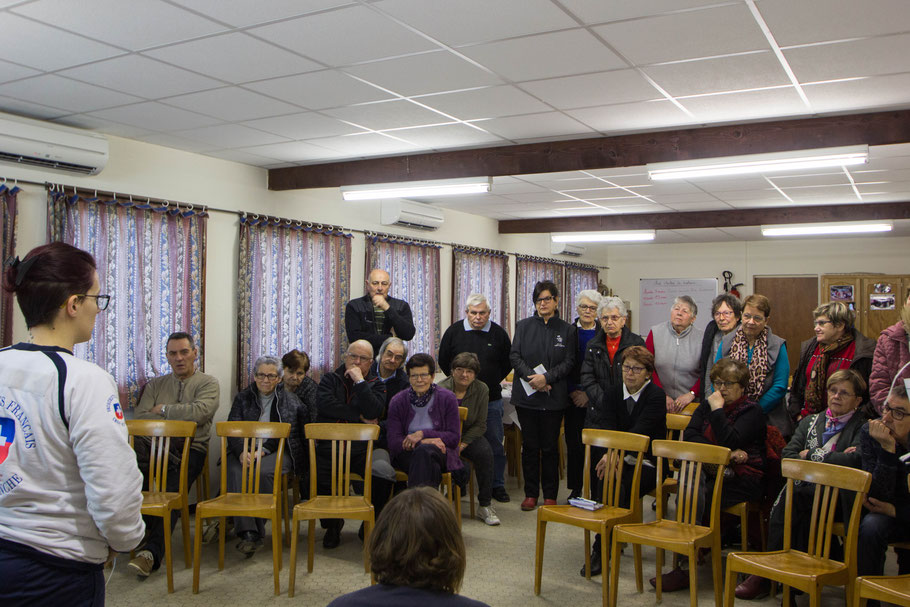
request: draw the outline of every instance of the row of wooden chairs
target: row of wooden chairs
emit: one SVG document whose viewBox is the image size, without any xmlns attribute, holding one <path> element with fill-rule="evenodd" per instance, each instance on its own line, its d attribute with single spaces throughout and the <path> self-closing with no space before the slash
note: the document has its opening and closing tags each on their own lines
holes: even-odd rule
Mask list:
<svg viewBox="0 0 910 607">
<path fill-rule="evenodd" d="M 724 604 L 720 536 L 720 500 L 725 468 L 729 464 L 730 450 L 719 446 L 669 440 L 652 441 L 652 452 L 657 458 L 657 476 L 661 479 L 664 467 L 678 461 L 677 502 L 675 518 L 665 518 L 664 484 L 658 483 L 656 496 L 657 516 L 655 521 L 642 523 L 642 508 L 638 490 L 643 455 L 647 452 L 649 440 L 646 436 L 614 431 L 586 429 L 582 432 L 585 449 L 584 494 L 589 498 L 591 485 L 591 447 L 604 449 L 609 462 L 600 499 L 605 507 L 594 511 L 559 505 L 538 507 L 538 520 L 534 586 L 535 594 L 540 594 L 546 525 L 549 521 L 568 524 L 585 529 L 585 569 L 590 570 L 590 532 L 600 532 L 603 568 L 602 593 L 603 606 L 616 606 L 620 563 L 619 549 L 622 544 L 632 544 L 637 590 L 643 592 L 641 568 L 641 545 L 656 548 L 656 599 L 660 601 L 664 551 L 687 555 L 690 561 L 690 604 L 697 605 L 697 573 L 695 567 L 698 548 L 711 549 L 715 604 L 733 606 L 735 573 L 755 574 L 778 581 L 785 586 L 785 605 L 789 604 L 788 587 L 798 588 L 810 595 L 811 606 L 818 605 L 822 585 L 843 585 L 849 601 L 865 587 L 883 593 L 884 582 L 877 580 L 856 584 L 856 544 L 861 506 L 871 482 L 870 473 L 841 466 L 801 460 L 783 460 L 782 470 L 786 483 L 787 506 L 783 549 L 771 552 L 733 552 L 727 557 L 726 600 Z M 812 534 L 807 552 L 790 549 L 790 535 L 792 494 L 796 480 L 815 483 L 816 490 L 811 519 Z M 838 493 L 842 490 L 856 491 L 851 518 L 845 527 L 846 538 L 843 563 L 830 559 L 832 528 Z M 699 497 L 698 486 L 705 466 L 716 467 L 715 480 L 710 492 L 712 497 L 707 527 L 696 519 Z M 622 463 L 628 454 L 635 458 L 629 505 L 621 508 L 619 501 L 624 469 Z M 607 553 L 607 541 L 612 531 L 611 554 Z"/>
</svg>

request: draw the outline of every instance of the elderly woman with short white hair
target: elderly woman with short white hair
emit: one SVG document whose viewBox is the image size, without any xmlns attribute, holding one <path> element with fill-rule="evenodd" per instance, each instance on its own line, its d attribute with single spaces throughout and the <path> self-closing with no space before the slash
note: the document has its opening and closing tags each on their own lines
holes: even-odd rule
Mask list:
<svg viewBox="0 0 910 607">
<path fill-rule="evenodd" d="M 597 331 L 597 310 L 603 298 L 597 290 L 588 289 L 579 292 L 577 298 L 577 316 L 574 322 L 577 331 L 578 345 L 574 367 L 569 378 L 569 387 L 570 405 L 565 411 L 564 421 L 566 446 L 567 488 L 570 492 L 570 498 L 581 496 L 583 479 L 584 449 L 581 436 L 584 425 L 589 399 L 581 384 L 581 370 L 588 342 L 594 337 Z"/>
</svg>

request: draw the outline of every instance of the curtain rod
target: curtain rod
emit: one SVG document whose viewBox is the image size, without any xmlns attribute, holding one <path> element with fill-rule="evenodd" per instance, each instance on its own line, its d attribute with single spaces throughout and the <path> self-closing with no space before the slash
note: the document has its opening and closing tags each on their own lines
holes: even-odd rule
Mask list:
<svg viewBox="0 0 910 607">
<path fill-rule="evenodd" d="M 248 215 L 274 218 L 284 222 L 302 222 L 313 225 L 322 225 L 325 229 L 332 228 L 340 231 L 363 234 L 365 236 L 387 236 L 431 244 L 472 250 L 487 251 L 526 258 L 533 257 L 526 254 L 507 251 L 499 251 L 458 243 L 437 241 L 387 233 L 381 233 L 370 230 L 343 227 L 325 223 L 283 218 L 266 214 L 259 214 L 246 211 L 224 209 L 203 204 L 199 205 L 191 203 L 178 203 L 180 204 L 194 207 L 201 206 L 203 211 L 224 213 L 244 217 Z M 145 199 L 149 202 L 165 204 L 173 201 L 141 195 L 127 194 L 49 182 L 40 182 L 29 180 L 19 180 L 0 177 L 3 182 L 13 182 L 14 186 L 20 184 L 34 185 L 48 188 L 52 187 L 69 188 L 77 194 L 80 190 L 85 193 L 101 194 L 113 197 Z M 539 257 L 539 259 L 549 262 L 561 264 L 587 265 L 574 262 Z M 590 264 L 590 267 L 600 269 L 609 269 L 609 267 Z"/>
</svg>

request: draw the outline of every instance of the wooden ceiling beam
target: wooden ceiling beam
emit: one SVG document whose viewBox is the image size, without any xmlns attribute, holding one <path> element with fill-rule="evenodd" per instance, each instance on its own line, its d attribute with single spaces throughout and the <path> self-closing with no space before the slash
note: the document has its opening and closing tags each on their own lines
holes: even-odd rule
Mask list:
<svg viewBox="0 0 910 607">
<path fill-rule="evenodd" d="M 585 232 L 652 229 L 661 230 L 734 227 L 763 225 L 855 221 L 910 219 L 910 202 L 879 203 L 749 209 L 721 211 L 679 212 L 586 216 L 512 220 L 499 220 L 499 234 L 570 232 Z"/>
<path fill-rule="evenodd" d="M 481 176 L 501 176 L 609 168 L 644 165 L 648 163 L 863 144 L 882 145 L 910 142 L 910 109 L 884 112 L 761 122 L 539 143 L 430 153 L 291 167 L 269 170 L 269 190 L 284 190 Z"/>
</svg>

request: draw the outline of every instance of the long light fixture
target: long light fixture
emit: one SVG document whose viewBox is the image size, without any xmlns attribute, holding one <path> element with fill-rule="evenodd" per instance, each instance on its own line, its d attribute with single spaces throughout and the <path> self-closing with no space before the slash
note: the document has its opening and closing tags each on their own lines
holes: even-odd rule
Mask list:
<svg viewBox="0 0 910 607">
<path fill-rule="evenodd" d="M 761 227 L 763 236 L 795 236 L 845 234 L 859 234 L 866 233 L 887 232 L 893 230 L 893 222 L 840 222 L 809 224 L 772 225 Z"/>
<path fill-rule="evenodd" d="M 637 231 L 616 231 L 585 233 L 557 233 L 551 235 L 551 242 L 571 243 L 576 242 L 627 242 L 650 241 L 654 240 L 656 235 L 655 230 L 641 230 Z"/>
<path fill-rule="evenodd" d="M 342 198 L 347 201 L 360 200 L 368 200 L 392 198 L 407 198 L 485 193 L 490 192 L 492 188 L 492 180 L 488 177 L 467 178 L 375 184 L 351 186 L 341 186 Z"/>
<path fill-rule="evenodd" d="M 861 145 L 764 154 L 760 154 L 657 163 L 646 164 L 650 180 L 657 181 L 691 179 L 708 177 L 780 172 L 864 164 L 868 162 L 868 145 Z"/>
</svg>

